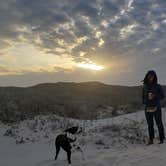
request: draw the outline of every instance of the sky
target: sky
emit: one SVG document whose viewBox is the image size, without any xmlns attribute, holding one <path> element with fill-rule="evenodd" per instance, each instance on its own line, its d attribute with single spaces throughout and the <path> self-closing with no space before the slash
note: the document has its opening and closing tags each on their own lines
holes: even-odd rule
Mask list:
<svg viewBox="0 0 166 166">
<path fill-rule="evenodd" d="M 166 0 L 46 0 L 0 0 L 0 86 L 31 86 L 39 83 L 52 82 L 62 82 L 67 81 L 71 82 L 94 81 L 100 81 L 107 84 L 126 85 L 132 86 L 141 84 L 141 81 L 148 70 L 156 70 L 161 84 L 166 84 L 166 75 L 165 71 L 166 57 Z"/>
</svg>

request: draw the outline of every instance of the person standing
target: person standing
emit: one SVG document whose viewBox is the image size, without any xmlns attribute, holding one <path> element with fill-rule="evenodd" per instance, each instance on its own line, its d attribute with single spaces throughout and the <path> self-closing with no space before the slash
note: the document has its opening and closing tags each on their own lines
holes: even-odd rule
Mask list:
<svg viewBox="0 0 166 166">
<path fill-rule="evenodd" d="M 163 145 L 165 137 L 164 128 L 162 121 L 162 112 L 160 102 L 165 97 L 164 94 L 163 90 L 160 84 L 158 84 L 158 81 L 157 76 L 155 71 L 151 70 L 152 71 L 148 71 L 143 81 L 143 103 L 145 106 L 145 116 L 147 121 L 148 127 L 149 139 L 147 145 L 149 145 L 153 144 L 153 140 L 155 136 L 154 129 L 154 118 L 158 128 L 160 142 L 158 143 Z"/>
</svg>

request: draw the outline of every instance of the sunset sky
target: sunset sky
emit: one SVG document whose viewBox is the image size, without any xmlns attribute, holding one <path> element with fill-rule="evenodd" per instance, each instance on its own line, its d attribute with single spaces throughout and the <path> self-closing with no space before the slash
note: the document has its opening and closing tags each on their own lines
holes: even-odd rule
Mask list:
<svg viewBox="0 0 166 166">
<path fill-rule="evenodd" d="M 166 84 L 166 0 L 0 0 L 0 86 L 29 86 L 41 83 L 48 82 L 71 81 L 75 82 L 86 81 L 100 81 L 108 84 L 129 85 L 139 85 L 144 76 L 147 71 L 152 69 L 156 70 L 161 84 Z"/>
</svg>

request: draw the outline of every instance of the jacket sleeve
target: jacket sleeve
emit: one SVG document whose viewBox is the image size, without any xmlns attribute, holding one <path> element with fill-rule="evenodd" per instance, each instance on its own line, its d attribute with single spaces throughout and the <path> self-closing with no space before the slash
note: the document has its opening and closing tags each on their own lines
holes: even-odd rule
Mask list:
<svg viewBox="0 0 166 166">
<path fill-rule="evenodd" d="M 158 94 L 159 100 L 161 100 L 165 98 L 165 95 L 163 89 L 161 85 L 159 85 L 158 88 Z"/>
</svg>

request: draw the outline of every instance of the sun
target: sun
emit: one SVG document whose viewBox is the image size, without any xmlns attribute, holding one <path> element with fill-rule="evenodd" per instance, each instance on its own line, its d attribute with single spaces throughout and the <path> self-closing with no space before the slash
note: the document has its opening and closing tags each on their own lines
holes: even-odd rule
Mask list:
<svg viewBox="0 0 166 166">
<path fill-rule="evenodd" d="M 104 69 L 104 67 L 96 64 L 94 63 L 89 63 L 81 62 L 83 63 L 78 63 L 77 66 L 78 67 L 91 70 L 99 71 Z"/>
</svg>

